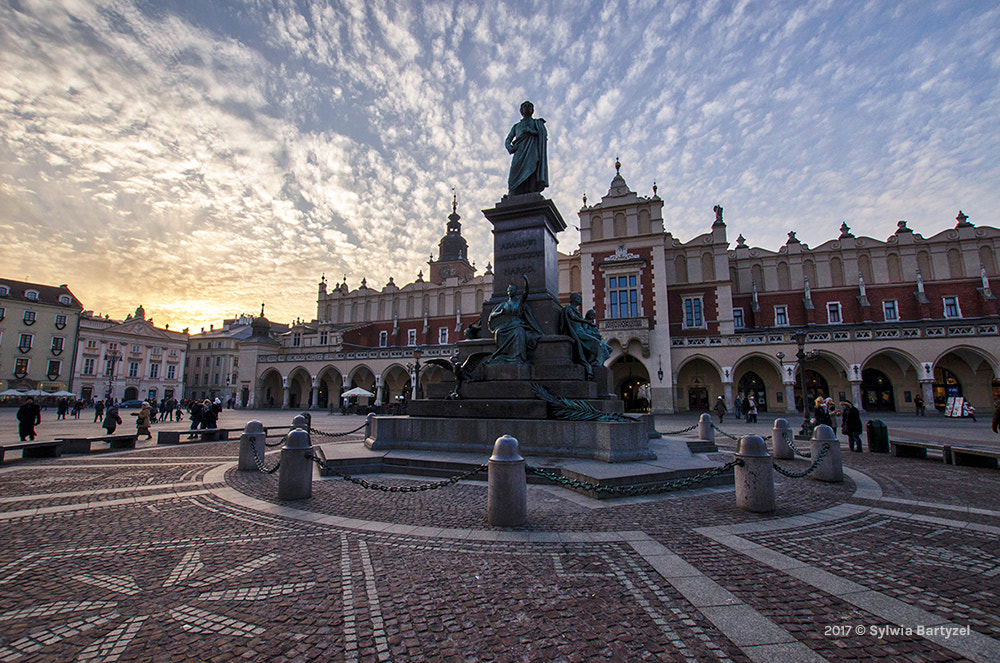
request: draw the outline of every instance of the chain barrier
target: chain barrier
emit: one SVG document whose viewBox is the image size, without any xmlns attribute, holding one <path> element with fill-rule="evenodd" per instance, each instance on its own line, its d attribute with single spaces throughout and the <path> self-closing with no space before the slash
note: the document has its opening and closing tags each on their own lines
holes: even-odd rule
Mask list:
<svg viewBox="0 0 1000 663">
<path fill-rule="evenodd" d="M 255 462 L 259 471 L 266 474 L 273 474 L 278 471 L 280 464 L 280 460 L 273 468 L 267 469 L 264 465 L 263 459 L 258 455 L 256 446 L 251 443 L 250 446 Z"/>
<path fill-rule="evenodd" d="M 788 445 L 792 450 L 795 454 L 805 458 L 811 458 L 811 452 L 808 453 L 800 451 L 795 445 L 790 436 L 786 441 Z"/>
<path fill-rule="evenodd" d="M 265 437 L 265 446 L 271 448 L 284 445 L 288 438 L 287 434 L 278 441 L 274 443 L 268 443 Z"/>
<path fill-rule="evenodd" d="M 776 471 L 785 476 L 791 478 L 804 478 L 816 470 L 816 469 L 827 455 L 831 448 L 829 443 L 823 445 L 823 447 L 820 453 L 809 468 L 802 472 L 793 472 L 783 469 L 775 463 L 774 468 Z"/>
<path fill-rule="evenodd" d="M 363 429 L 367 426 L 367 421 L 358 427 L 350 431 L 339 433 L 329 433 L 309 426 L 305 427 L 307 431 L 313 434 L 331 438 L 338 438 L 353 434 Z"/>
<path fill-rule="evenodd" d="M 526 466 L 526 471 L 566 487 L 590 491 L 600 494 L 609 494 L 617 496 L 640 496 L 686 489 L 699 483 L 726 473 L 735 466 L 744 464 L 743 459 L 736 459 L 731 462 L 698 475 L 670 482 L 653 484 L 642 486 L 603 486 L 566 478 L 532 466 Z"/>
<path fill-rule="evenodd" d="M 712 427 L 715 431 L 732 440 L 738 442 L 743 438 L 734 436 L 724 431 L 713 423 Z M 769 435 L 761 439 L 765 441 L 772 439 L 773 435 Z"/>
<path fill-rule="evenodd" d="M 698 427 L 698 423 L 693 425 L 686 428 L 675 431 L 670 431 L 666 432 L 656 431 L 665 436 L 668 435 L 675 435 L 685 433 L 690 431 Z"/>
<path fill-rule="evenodd" d="M 462 480 L 473 476 L 488 469 L 488 465 L 484 463 L 462 474 L 437 482 L 412 486 L 392 486 L 374 483 L 348 475 L 338 471 L 316 455 L 312 455 L 308 457 L 315 462 L 320 468 L 340 478 L 368 489 L 376 490 L 393 493 L 409 493 L 427 491 L 452 485 Z"/>
</svg>

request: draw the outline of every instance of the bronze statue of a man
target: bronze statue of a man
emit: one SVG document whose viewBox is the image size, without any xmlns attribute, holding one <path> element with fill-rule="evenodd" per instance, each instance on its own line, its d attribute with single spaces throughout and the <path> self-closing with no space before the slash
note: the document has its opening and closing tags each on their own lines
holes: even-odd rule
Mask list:
<svg viewBox="0 0 1000 663">
<path fill-rule="evenodd" d="M 513 155 L 508 181 L 508 194 L 513 195 L 540 192 L 548 186 L 547 145 L 547 135 L 544 119 L 532 117 L 534 110 L 533 104 L 529 101 L 524 101 L 520 107 L 522 119 L 513 126 L 506 138 L 505 145 L 509 153 Z"/>
</svg>

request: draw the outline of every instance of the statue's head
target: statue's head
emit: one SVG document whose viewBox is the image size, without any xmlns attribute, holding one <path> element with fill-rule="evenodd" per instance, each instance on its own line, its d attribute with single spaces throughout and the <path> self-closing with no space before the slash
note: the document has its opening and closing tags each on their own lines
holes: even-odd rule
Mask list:
<svg viewBox="0 0 1000 663">
<path fill-rule="evenodd" d="M 594 309 L 590 309 L 585 315 L 585 319 L 592 322 L 596 321 L 596 312 Z"/>
<path fill-rule="evenodd" d="M 582 306 L 582 297 L 580 293 L 574 292 L 570 294 L 570 304 L 574 306 Z"/>
<path fill-rule="evenodd" d="M 524 118 L 528 118 L 532 116 L 534 108 L 532 102 L 525 100 L 520 106 L 520 112 Z"/>
<path fill-rule="evenodd" d="M 515 285 L 512 284 L 507 287 L 507 293 L 509 297 L 513 297 L 517 293 L 517 289 Z"/>
</svg>

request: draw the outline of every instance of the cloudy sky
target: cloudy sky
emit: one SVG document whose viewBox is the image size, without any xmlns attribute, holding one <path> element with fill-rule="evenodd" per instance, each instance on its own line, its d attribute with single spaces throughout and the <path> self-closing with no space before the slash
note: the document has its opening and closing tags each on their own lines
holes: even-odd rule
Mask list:
<svg viewBox="0 0 1000 663">
<path fill-rule="evenodd" d="M 715 204 L 723 204 L 731 243 L 741 232 L 751 244 L 776 250 L 791 229 L 812 246 L 834 237 L 845 220 L 856 232 L 885 240 L 901 218 L 926 237 L 952 226 L 960 208 L 978 225 L 1000 226 L 1000 6 L 989 0 L 900 2 L 833 0 L 551 2 L 226 0 L 0 0 L 0 277 L 69 286 L 88 308 L 120 318 L 142 303 L 158 324 L 199 327 L 267 304 L 268 318 L 314 318 L 319 276 L 351 285 L 412 282 L 441 237 L 455 187 L 471 256 L 481 270 L 492 257 L 490 228 L 480 212 L 504 194 L 509 160 L 502 143 L 523 99 L 531 99 L 549 127 L 550 195 L 572 225 L 585 192 L 592 202 L 606 194 L 619 155 L 624 178 L 643 196 L 657 182 L 668 230 L 684 242 L 709 229 Z M 575 249 L 579 236 L 572 227 L 560 237 L 560 250 Z"/>
</svg>

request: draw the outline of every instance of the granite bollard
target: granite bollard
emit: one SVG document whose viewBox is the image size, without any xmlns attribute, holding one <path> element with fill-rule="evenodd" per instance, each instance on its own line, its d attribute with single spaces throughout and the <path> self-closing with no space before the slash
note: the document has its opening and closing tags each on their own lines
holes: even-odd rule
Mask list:
<svg viewBox="0 0 1000 663">
<path fill-rule="evenodd" d="M 734 475 L 737 505 L 742 510 L 758 513 L 767 513 L 775 511 L 775 496 L 773 472 L 773 460 L 767 449 L 765 441 L 758 435 L 745 435 L 740 440 L 735 457 L 744 463 L 734 466 Z"/>
<path fill-rule="evenodd" d="M 239 471 L 254 471 L 259 469 L 255 457 L 264 462 L 266 433 L 260 421 L 248 421 L 240 440 L 240 446 L 238 466 Z"/>
<path fill-rule="evenodd" d="M 700 416 L 698 426 L 699 440 L 709 442 L 713 444 L 715 443 L 715 431 L 713 426 L 712 415 L 708 413 L 704 413 Z"/>
<path fill-rule="evenodd" d="M 824 446 L 829 444 L 829 450 L 826 456 L 816 469 L 811 475 L 813 479 L 821 481 L 838 483 L 843 481 L 843 472 L 839 441 L 831 427 L 826 425 L 817 425 L 810 443 L 812 459 L 818 458 Z"/>
<path fill-rule="evenodd" d="M 311 498 L 313 469 L 312 448 L 309 441 L 309 435 L 305 430 L 295 429 L 290 432 L 286 438 L 286 442 L 281 452 L 278 476 L 278 500 L 293 500 Z"/>
<path fill-rule="evenodd" d="M 794 453 L 788 441 L 792 438 L 793 433 L 786 419 L 782 418 L 777 418 L 774 422 L 772 430 L 772 438 L 773 458 L 778 459 L 789 460 L 794 459 Z"/>
<path fill-rule="evenodd" d="M 519 453 L 518 440 L 508 435 L 503 435 L 495 441 L 493 453 L 488 462 L 488 522 L 491 526 L 502 527 L 518 527 L 527 521 L 527 498 L 525 460 Z"/>
</svg>

